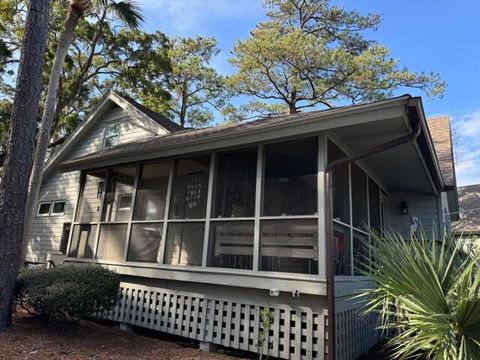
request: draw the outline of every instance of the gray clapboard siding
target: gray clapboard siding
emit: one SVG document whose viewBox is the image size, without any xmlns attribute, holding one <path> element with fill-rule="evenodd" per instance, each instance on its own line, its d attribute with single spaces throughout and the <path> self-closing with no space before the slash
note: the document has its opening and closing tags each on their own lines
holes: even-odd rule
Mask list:
<svg viewBox="0 0 480 360">
<path fill-rule="evenodd" d="M 26 257 L 27 261 L 40 262 L 45 262 L 49 252 L 58 252 L 64 223 L 72 220 L 75 205 L 77 200 L 80 176 L 80 172 L 76 171 L 72 172 L 63 173 L 56 171 L 49 174 L 42 184 L 39 196 L 39 202 L 48 202 L 58 200 L 65 201 L 65 210 L 63 215 L 48 216 L 40 217 L 36 216 L 33 220 L 32 233 L 32 237 L 29 243 Z"/>
<path fill-rule="evenodd" d="M 64 200 L 66 203 L 65 214 L 60 216 L 34 217 L 32 229 L 32 237 L 27 249 L 27 261 L 40 262 L 45 262 L 49 253 L 58 252 L 64 223 L 72 221 L 75 206 L 77 201 L 80 178 L 80 173 L 76 171 L 64 173 L 54 171 L 49 173 L 43 181 L 39 196 L 39 202 L 45 201 Z M 119 143 L 125 143 L 151 136 L 156 136 L 162 132 L 160 126 L 156 132 L 141 121 L 135 118 L 118 106 L 114 106 L 107 111 L 79 141 L 65 157 L 66 159 L 84 156 L 102 148 L 105 124 L 118 121 L 120 125 Z M 97 197 L 97 187 L 95 187 L 90 194 L 85 195 Z"/>
<path fill-rule="evenodd" d="M 120 126 L 119 144 L 126 143 L 136 140 L 157 135 L 158 133 L 149 128 L 141 121 L 133 117 L 119 107 L 115 106 L 104 114 L 98 121 L 83 137 L 75 146 L 65 159 L 70 159 L 80 157 L 96 151 L 101 150 L 103 142 L 103 137 L 105 124 L 112 122 L 119 122 Z"/>
<path fill-rule="evenodd" d="M 439 214 L 439 200 L 437 196 L 432 194 L 428 194 L 399 192 L 391 192 L 389 195 L 389 224 L 392 230 L 400 233 L 404 236 L 409 236 L 411 217 L 413 216 L 419 218 L 419 232 L 421 227 L 429 236 L 432 232 L 433 228 L 438 236 L 439 230 L 444 226 L 441 222 L 441 214 Z M 408 215 L 402 215 L 400 212 L 400 206 L 402 201 L 406 201 L 409 209 Z"/>
</svg>

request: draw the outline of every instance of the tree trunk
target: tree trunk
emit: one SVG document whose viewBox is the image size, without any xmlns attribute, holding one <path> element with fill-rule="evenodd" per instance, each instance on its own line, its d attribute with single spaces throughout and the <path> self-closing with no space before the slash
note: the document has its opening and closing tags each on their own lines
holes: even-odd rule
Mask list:
<svg viewBox="0 0 480 360">
<path fill-rule="evenodd" d="M 4 330 L 9 324 L 11 320 L 11 311 L 14 293 L 15 280 L 20 266 L 25 212 L 26 207 L 28 186 L 32 163 L 37 114 L 41 91 L 41 78 L 45 53 L 48 24 L 49 0 L 31 0 L 28 7 L 22 49 L 17 78 L 16 89 L 11 118 L 4 168 L 4 172 L 0 186 L 0 330 Z"/>
<path fill-rule="evenodd" d="M 63 65 L 70 45 L 72 41 L 74 31 L 83 13 L 79 8 L 70 5 L 68 11 L 64 29 L 60 35 L 53 65 L 51 71 L 44 108 L 41 121 L 30 180 L 28 195 L 27 210 L 24 228 L 22 259 L 24 259 L 26 254 L 29 239 L 31 238 L 31 231 L 33 219 L 36 213 L 38 195 L 42 181 L 42 172 L 50 139 L 51 130 L 54 119 L 60 78 L 62 74 Z"/>
</svg>

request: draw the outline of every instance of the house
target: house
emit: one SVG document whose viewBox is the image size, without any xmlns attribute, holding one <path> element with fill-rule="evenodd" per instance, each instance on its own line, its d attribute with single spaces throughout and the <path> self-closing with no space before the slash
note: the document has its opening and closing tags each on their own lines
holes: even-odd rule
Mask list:
<svg viewBox="0 0 480 360">
<path fill-rule="evenodd" d="M 480 250 L 480 184 L 464 186 L 458 188 L 459 206 L 459 220 L 454 222 L 452 225 L 452 229 L 455 237 L 461 240 L 466 248 L 466 250 Z"/>
<path fill-rule="evenodd" d="M 184 129 L 133 101 L 112 92 L 103 99 L 63 145 L 47 161 L 27 260 L 34 263 L 59 262 L 78 265 L 95 263 L 115 270 L 122 275 L 121 298 L 116 308 L 104 316 L 121 323 L 149 328 L 198 340 L 205 349 L 214 344 L 255 352 L 261 348 L 271 356 L 286 359 L 354 359 L 378 342 L 379 334 L 374 330 L 375 319 L 358 316 L 359 303 L 350 298 L 367 280 L 360 275 L 360 258 L 367 255 L 363 243 L 369 240 L 368 225 L 380 232 L 391 228 L 408 236 L 422 227 L 436 237 L 447 228 L 448 215 L 456 206 L 456 187 L 451 158 L 438 153 L 438 146 L 424 115 L 421 99 L 407 95 L 377 102 L 199 129 Z M 450 137 L 449 124 L 444 122 L 439 133 Z M 268 327 L 260 319 L 266 313 L 274 320 Z M 259 335 L 266 332 L 266 340 L 259 343 Z"/>
</svg>

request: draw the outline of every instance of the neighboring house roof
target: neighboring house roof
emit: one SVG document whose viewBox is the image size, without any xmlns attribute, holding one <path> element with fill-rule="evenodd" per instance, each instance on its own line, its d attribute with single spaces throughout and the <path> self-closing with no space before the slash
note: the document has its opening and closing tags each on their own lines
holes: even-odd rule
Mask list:
<svg viewBox="0 0 480 360">
<path fill-rule="evenodd" d="M 440 116 L 436 117 L 428 118 L 427 122 L 434 145 L 436 154 L 444 181 L 446 187 L 455 187 L 456 185 L 454 161 L 451 131 L 449 116 Z"/>
<path fill-rule="evenodd" d="M 453 223 L 453 230 L 459 234 L 465 233 L 466 234 L 480 234 L 480 184 L 458 187 L 460 220 Z"/>
</svg>

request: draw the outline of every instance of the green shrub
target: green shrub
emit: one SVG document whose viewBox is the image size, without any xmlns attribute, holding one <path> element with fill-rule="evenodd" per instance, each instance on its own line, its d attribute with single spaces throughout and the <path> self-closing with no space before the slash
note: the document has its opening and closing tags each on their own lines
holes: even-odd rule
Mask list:
<svg viewBox="0 0 480 360">
<path fill-rule="evenodd" d="M 41 314 L 45 314 L 54 319 L 66 318 L 75 319 L 86 318 L 98 312 L 111 309 L 116 303 L 118 298 L 120 279 L 119 275 L 102 267 L 92 265 L 79 267 L 73 266 L 62 266 L 51 269 L 28 269 L 21 272 L 17 280 L 16 293 L 17 299 L 28 305 Z"/>
</svg>

